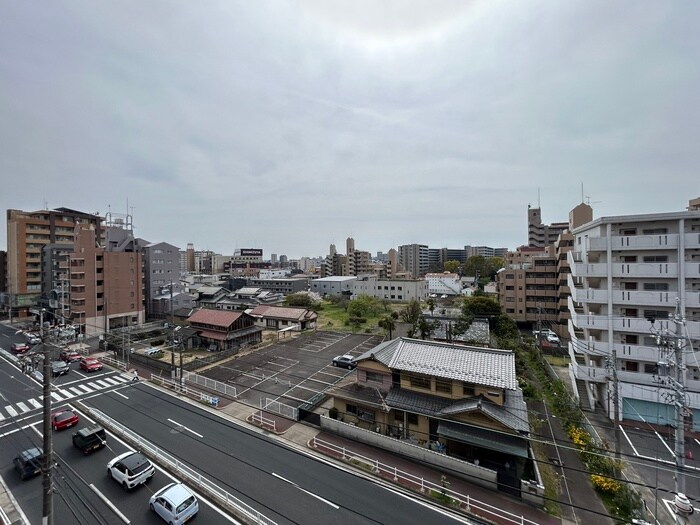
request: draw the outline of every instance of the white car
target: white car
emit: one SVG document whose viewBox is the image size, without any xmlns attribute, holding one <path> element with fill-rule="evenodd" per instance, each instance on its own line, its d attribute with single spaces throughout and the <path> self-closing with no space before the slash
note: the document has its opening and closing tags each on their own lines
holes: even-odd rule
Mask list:
<svg viewBox="0 0 700 525">
<path fill-rule="evenodd" d="M 150 509 L 158 514 L 163 520 L 172 525 L 181 525 L 196 515 L 199 509 L 197 498 L 186 486 L 181 483 L 170 483 L 151 496 L 149 503 Z"/>
<path fill-rule="evenodd" d="M 143 453 L 130 451 L 122 454 L 111 460 L 107 465 L 108 474 L 119 483 L 127 490 L 144 483 L 148 482 L 153 476 L 155 472 L 155 468 L 149 459 Z"/>
</svg>

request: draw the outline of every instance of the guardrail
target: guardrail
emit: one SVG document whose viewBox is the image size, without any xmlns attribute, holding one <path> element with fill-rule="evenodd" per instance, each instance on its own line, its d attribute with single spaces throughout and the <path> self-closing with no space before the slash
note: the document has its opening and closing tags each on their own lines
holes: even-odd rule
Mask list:
<svg viewBox="0 0 700 525">
<path fill-rule="evenodd" d="M 281 416 L 294 421 L 298 421 L 298 408 L 282 403 L 277 400 L 266 398 L 260 398 L 260 409 L 266 411 L 275 413 Z"/>
<path fill-rule="evenodd" d="M 183 376 L 185 380 L 196 384 L 230 397 L 235 398 L 237 397 L 237 392 L 236 387 L 192 372 L 183 371 Z"/>
<path fill-rule="evenodd" d="M 261 524 L 276 525 L 276 523 L 258 511 L 203 476 L 187 465 L 165 451 L 156 446 L 120 423 L 97 409 L 86 407 L 87 411 L 98 421 L 113 432 L 130 442 L 140 450 L 150 455 L 153 459 L 166 465 L 179 473 L 213 498 L 240 515 L 241 519 L 248 520 L 253 523 Z"/>
<path fill-rule="evenodd" d="M 517 515 L 449 489 L 446 478 L 443 484 L 437 484 L 394 467 L 380 462 L 376 459 L 370 458 L 344 447 L 319 439 L 314 436 L 311 441 L 313 449 L 323 448 L 337 455 L 347 462 L 356 464 L 380 476 L 392 478 L 396 482 L 405 486 L 414 487 L 422 493 L 428 492 L 433 498 L 440 500 L 471 513 L 486 519 L 498 518 L 500 524 L 504 522 L 525 525 L 538 525 L 537 523 L 522 516 Z"/>
</svg>

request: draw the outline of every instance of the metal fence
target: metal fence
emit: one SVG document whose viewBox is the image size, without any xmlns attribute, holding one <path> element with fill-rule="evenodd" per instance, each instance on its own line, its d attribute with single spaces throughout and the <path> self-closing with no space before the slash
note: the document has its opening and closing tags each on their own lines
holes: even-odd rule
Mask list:
<svg viewBox="0 0 700 525">
<path fill-rule="evenodd" d="M 252 415 L 251 419 L 259 424 L 259 426 L 264 428 L 266 426 L 270 428 L 274 432 L 276 432 L 276 421 L 272 419 L 267 418 L 262 415 L 262 412 L 256 412 Z"/>
<path fill-rule="evenodd" d="M 165 378 L 161 376 L 152 375 L 150 381 L 182 393 L 190 397 L 195 398 L 204 403 L 215 407 L 219 407 L 219 398 L 189 387 L 185 384 L 178 381 Z"/>
<path fill-rule="evenodd" d="M 382 463 L 377 460 L 352 451 L 353 450 L 319 439 L 314 436 L 311 442 L 313 449 L 323 448 L 339 456 L 350 463 L 355 464 L 380 476 L 393 479 L 397 483 L 414 488 L 422 493 L 427 492 L 435 497 L 444 497 L 453 500 L 454 505 L 478 516 L 488 519 L 497 518 L 499 523 L 504 522 L 523 525 L 538 525 L 537 523 L 522 516 L 517 515 L 449 489 L 446 484 L 437 484 L 420 477 L 401 470 L 396 467 Z"/>
<path fill-rule="evenodd" d="M 298 408 L 282 403 L 277 400 L 266 398 L 260 398 L 260 409 L 266 411 L 275 413 L 281 416 L 294 421 L 298 421 Z"/>
<path fill-rule="evenodd" d="M 236 387 L 192 372 L 183 371 L 183 377 L 186 382 L 190 382 L 227 396 L 233 398 L 237 398 L 237 392 Z"/>
<path fill-rule="evenodd" d="M 127 371 L 127 364 L 123 361 L 121 361 L 105 355 L 100 357 L 100 361 L 101 361 L 115 368 L 122 369 L 120 370 Z"/>
<path fill-rule="evenodd" d="M 242 519 L 249 520 L 254 523 L 276 525 L 276 523 L 258 511 L 225 490 L 170 454 L 154 445 L 115 420 L 95 408 L 87 408 L 90 414 L 103 425 L 127 440 L 143 452 L 149 455 L 156 461 L 167 465 L 170 469 L 174 470 L 193 484 L 223 505 L 242 515 Z"/>
</svg>

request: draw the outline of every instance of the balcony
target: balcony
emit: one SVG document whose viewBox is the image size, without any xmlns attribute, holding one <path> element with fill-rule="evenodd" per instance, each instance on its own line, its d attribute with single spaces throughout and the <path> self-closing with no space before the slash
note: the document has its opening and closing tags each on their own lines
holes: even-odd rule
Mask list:
<svg viewBox="0 0 700 525">
<path fill-rule="evenodd" d="M 678 249 L 679 239 L 679 234 L 659 234 L 655 235 L 611 236 L 611 247 L 613 251 L 628 250 Z M 589 238 L 589 251 L 607 251 L 607 237 Z"/>
<path fill-rule="evenodd" d="M 601 367 L 595 367 L 583 365 L 576 362 L 572 361 L 571 365 L 573 369 L 576 379 L 580 379 L 586 381 L 590 381 L 598 383 L 604 383 L 608 381 L 608 370 Z"/>
<path fill-rule="evenodd" d="M 612 354 L 608 341 L 600 341 L 592 338 L 587 341 L 582 334 L 569 331 L 571 339 L 569 344 L 570 348 L 570 355 L 582 354 L 599 357 Z M 659 350 L 653 346 L 634 345 L 622 343 L 614 343 L 612 347 L 615 351 L 618 359 L 627 360 L 641 361 L 653 363 L 658 361 L 659 357 Z"/>
<path fill-rule="evenodd" d="M 641 318 L 602 315 L 586 314 L 575 311 L 571 298 L 569 304 L 569 309 L 571 313 L 571 320 L 575 327 L 581 329 L 608 330 L 610 321 L 613 332 L 624 332 L 642 334 L 650 334 L 652 326 L 648 320 Z M 686 326 L 688 334 L 691 338 L 700 338 L 700 321 L 686 321 Z M 656 330 L 663 329 L 667 329 L 673 333 L 675 330 L 675 326 L 672 322 L 665 320 L 656 320 L 654 327 Z"/>
<path fill-rule="evenodd" d="M 685 233 L 684 237 L 685 249 L 696 249 L 700 248 L 700 233 Z"/>
</svg>

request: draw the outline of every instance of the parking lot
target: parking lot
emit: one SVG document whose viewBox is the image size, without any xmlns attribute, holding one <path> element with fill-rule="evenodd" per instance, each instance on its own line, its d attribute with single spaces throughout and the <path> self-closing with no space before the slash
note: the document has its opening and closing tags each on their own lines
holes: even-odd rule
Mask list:
<svg viewBox="0 0 700 525">
<path fill-rule="evenodd" d="M 239 357 L 201 372 L 199 374 L 235 387 L 238 401 L 254 407 L 264 407 L 277 402 L 295 408 L 314 399 L 350 373 L 347 369 L 334 367 L 331 362 L 334 357 L 346 354 L 356 357 L 379 344 L 383 338 L 379 336 L 330 332 L 315 332 L 292 340 L 276 343 L 266 348 Z"/>
</svg>

